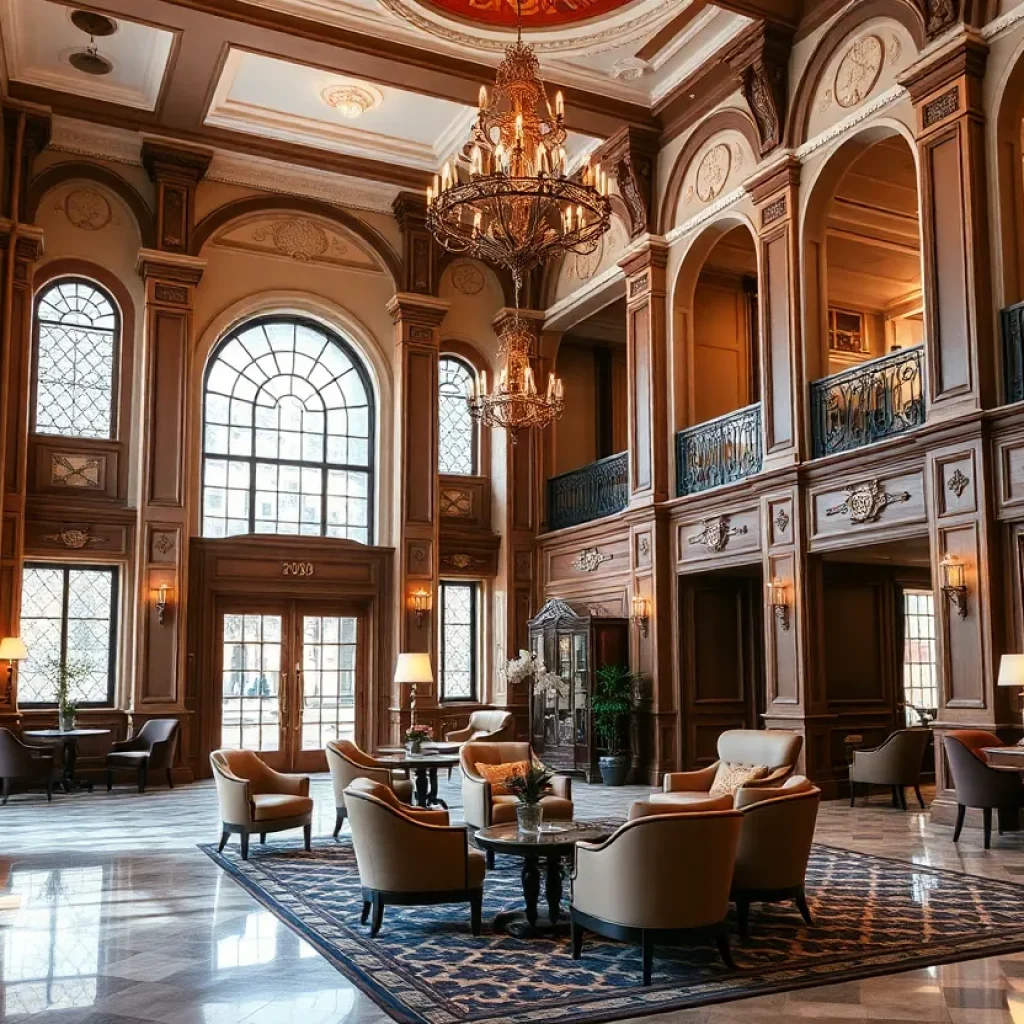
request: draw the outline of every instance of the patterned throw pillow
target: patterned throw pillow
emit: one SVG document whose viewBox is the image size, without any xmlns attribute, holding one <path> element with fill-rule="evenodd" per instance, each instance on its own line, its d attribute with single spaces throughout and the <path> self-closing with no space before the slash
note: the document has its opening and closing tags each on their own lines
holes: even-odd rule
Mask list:
<svg viewBox="0 0 1024 1024">
<path fill-rule="evenodd" d="M 770 773 L 767 766 L 751 766 L 721 761 L 714 780 L 710 789 L 710 796 L 733 795 L 739 787 L 748 782 L 765 778 Z"/>
<path fill-rule="evenodd" d="M 507 795 L 509 791 L 504 784 L 514 775 L 525 775 L 529 764 L 525 761 L 498 764 L 490 764 L 479 762 L 475 763 L 476 773 L 492 785 L 492 796 Z"/>
</svg>

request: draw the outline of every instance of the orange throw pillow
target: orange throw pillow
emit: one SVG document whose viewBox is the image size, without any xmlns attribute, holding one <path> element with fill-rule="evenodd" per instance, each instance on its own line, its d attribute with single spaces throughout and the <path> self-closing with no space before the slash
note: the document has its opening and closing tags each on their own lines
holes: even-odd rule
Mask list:
<svg viewBox="0 0 1024 1024">
<path fill-rule="evenodd" d="M 499 764 L 492 764 L 476 762 L 474 767 L 479 775 L 492 785 L 492 796 L 505 795 L 509 792 L 505 784 L 514 775 L 525 775 L 529 764 L 524 761 Z"/>
</svg>

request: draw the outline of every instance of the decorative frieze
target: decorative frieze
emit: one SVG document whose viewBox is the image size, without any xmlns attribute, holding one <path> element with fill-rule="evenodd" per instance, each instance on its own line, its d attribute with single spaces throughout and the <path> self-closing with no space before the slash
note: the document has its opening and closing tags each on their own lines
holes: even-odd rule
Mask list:
<svg viewBox="0 0 1024 1024">
<path fill-rule="evenodd" d="M 842 502 L 826 510 L 826 516 L 847 515 L 853 524 L 863 524 L 877 521 L 886 508 L 892 504 L 911 501 L 911 494 L 906 491 L 890 493 L 885 491 L 877 479 L 864 484 L 847 486 L 847 498 Z"/>
<path fill-rule="evenodd" d="M 579 552 L 571 564 L 573 569 L 580 572 L 592 573 L 600 569 L 601 565 L 613 559 L 613 555 L 600 552 L 598 548 L 590 548 Z"/>
<path fill-rule="evenodd" d="M 730 516 L 724 515 L 707 519 L 702 521 L 702 528 L 700 532 L 687 538 L 689 544 L 694 546 L 701 545 L 705 546 L 709 552 L 718 553 L 725 549 L 731 537 L 748 533 L 748 528 L 745 524 L 737 527 L 730 526 Z"/>
</svg>

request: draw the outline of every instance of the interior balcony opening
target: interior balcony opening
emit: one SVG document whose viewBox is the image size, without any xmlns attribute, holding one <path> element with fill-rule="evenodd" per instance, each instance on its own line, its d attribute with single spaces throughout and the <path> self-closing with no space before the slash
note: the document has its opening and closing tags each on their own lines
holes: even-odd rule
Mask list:
<svg viewBox="0 0 1024 1024">
<path fill-rule="evenodd" d="M 922 537 L 830 553 L 811 560 L 820 586 L 820 615 L 812 618 L 812 629 L 817 632 L 828 715 L 834 716 L 830 747 L 836 789 L 846 789 L 851 779 L 857 784 L 857 797 L 866 794 L 868 785 L 886 785 L 867 756 L 854 757 L 855 750 L 868 751 L 888 741 L 886 757 L 896 761 L 898 747 L 906 745 L 929 778 L 934 772 L 934 758 L 928 726 L 938 715 L 939 695 L 936 655 L 936 605 L 931 576 L 928 538 Z"/>
<path fill-rule="evenodd" d="M 677 419 L 682 420 L 676 439 L 677 494 L 686 495 L 736 481 L 759 472 L 762 466 L 761 387 L 758 300 L 758 261 L 753 236 L 745 225 L 712 228 L 711 246 L 701 262 L 699 253 L 682 268 L 675 298 L 677 334 L 682 340 L 684 369 L 681 400 L 677 404 Z"/>
<path fill-rule="evenodd" d="M 556 372 L 562 378 L 565 394 L 565 413 L 553 429 L 555 475 L 548 482 L 549 522 L 551 529 L 560 529 L 608 516 L 624 509 L 628 500 L 627 436 L 628 392 L 626 349 L 626 302 L 623 296 L 566 331 L 556 357 Z"/>
<path fill-rule="evenodd" d="M 684 576 L 679 578 L 679 666 L 683 767 L 689 769 L 704 767 L 718 760 L 717 739 L 725 729 L 761 729 L 766 706 L 764 612 L 763 607 L 764 581 L 760 564 Z"/>
<path fill-rule="evenodd" d="M 914 155 L 903 136 L 892 134 L 863 146 L 851 157 L 842 150 L 832 159 L 840 164 L 825 173 L 825 188 L 835 173 L 841 176 L 819 220 L 820 235 L 809 244 L 808 260 L 816 264 L 822 284 L 818 344 L 807 364 L 812 377 L 811 406 L 814 455 L 819 457 L 864 446 L 901 433 L 924 423 L 924 326 L 917 177 Z"/>
</svg>

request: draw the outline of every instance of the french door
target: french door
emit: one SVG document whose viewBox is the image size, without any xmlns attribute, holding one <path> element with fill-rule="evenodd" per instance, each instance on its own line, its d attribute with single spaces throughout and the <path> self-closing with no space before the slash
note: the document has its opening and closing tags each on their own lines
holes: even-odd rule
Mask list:
<svg viewBox="0 0 1024 1024">
<path fill-rule="evenodd" d="M 220 745 L 224 747 L 254 750 L 273 768 L 284 771 L 315 771 L 325 769 L 324 745 L 331 739 L 354 739 L 365 690 L 365 655 L 361 638 L 366 628 L 360 610 L 331 602 L 234 600 L 219 605 L 217 613 L 216 677 L 221 685 Z"/>
</svg>

